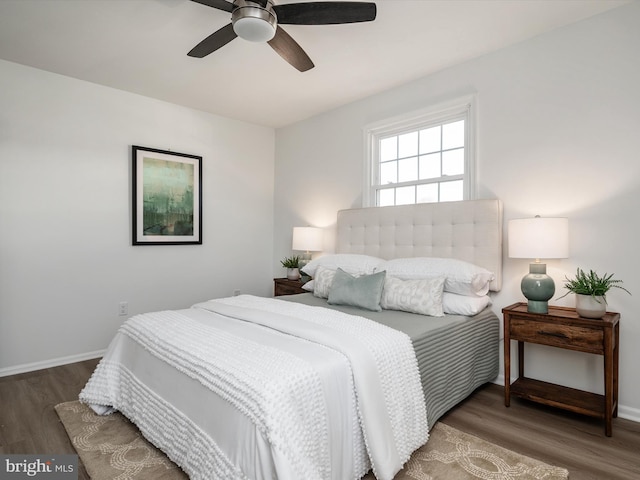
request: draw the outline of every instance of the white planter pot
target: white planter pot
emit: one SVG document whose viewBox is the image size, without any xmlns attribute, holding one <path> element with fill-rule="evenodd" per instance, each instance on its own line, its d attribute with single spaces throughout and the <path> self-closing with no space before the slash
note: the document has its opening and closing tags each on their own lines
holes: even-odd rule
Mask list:
<svg viewBox="0 0 640 480">
<path fill-rule="evenodd" d="M 287 279 L 292 280 L 297 280 L 301 277 L 300 276 L 299 268 L 287 268 Z"/>
<path fill-rule="evenodd" d="M 606 312 L 606 303 L 604 297 L 599 296 L 595 297 L 588 295 L 584 295 L 576 294 L 576 309 L 578 314 L 583 317 L 590 318 L 602 318 Z"/>
</svg>

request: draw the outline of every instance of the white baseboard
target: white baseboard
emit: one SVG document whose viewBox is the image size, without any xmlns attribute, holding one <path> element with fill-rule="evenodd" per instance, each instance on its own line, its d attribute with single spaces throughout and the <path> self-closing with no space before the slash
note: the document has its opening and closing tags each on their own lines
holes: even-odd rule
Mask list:
<svg viewBox="0 0 640 480">
<path fill-rule="evenodd" d="M 106 351 L 106 349 L 90 352 L 43 361 L 25 364 L 4 368 L 0 368 L 0 377 L 15 375 L 58 366 L 102 357 Z"/>
<path fill-rule="evenodd" d="M 618 405 L 618 417 L 640 423 L 640 409 L 629 407 L 622 405 Z M 504 377 L 501 373 L 492 383 L 502 386 L 504 386 Z"/>
<path fill-rule="evenodd" d="M 619 405 L 618 410 L 618 417 L 640 423 L 640 409 Z"/>
</svg>

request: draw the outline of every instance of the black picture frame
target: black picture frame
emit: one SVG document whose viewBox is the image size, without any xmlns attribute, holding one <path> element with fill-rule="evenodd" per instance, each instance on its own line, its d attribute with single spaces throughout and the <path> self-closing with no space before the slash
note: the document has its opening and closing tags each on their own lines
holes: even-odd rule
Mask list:
<svg viewBox="0 0 640 480">
<path fill-rule="evenodd" d="M 202 244 L 202 157 L 194 155 L 158 149 L 132 145 L 132 245 L 191 245 Z"/>
</svg>

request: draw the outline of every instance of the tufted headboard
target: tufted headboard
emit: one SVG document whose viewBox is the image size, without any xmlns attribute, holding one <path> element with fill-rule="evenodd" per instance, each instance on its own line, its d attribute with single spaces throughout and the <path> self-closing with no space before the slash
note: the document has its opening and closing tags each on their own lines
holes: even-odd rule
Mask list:
<svg viewBox="0 0 640 480">
<path fill-rule="evenodd" d="M 361 208 L 338 211 L 337 220 L 337 236 L 336 253 L 352 253 L 372 255 L 385 259 L 412 257 L 443 257 L 460 259 L 487 269 L 496 274 L 490 288 L 493 292 L 501 289 L 502 271 L 502 202 L 497 199 L 482 200 L 449 202 L 382 207 Z"/>
</svg>

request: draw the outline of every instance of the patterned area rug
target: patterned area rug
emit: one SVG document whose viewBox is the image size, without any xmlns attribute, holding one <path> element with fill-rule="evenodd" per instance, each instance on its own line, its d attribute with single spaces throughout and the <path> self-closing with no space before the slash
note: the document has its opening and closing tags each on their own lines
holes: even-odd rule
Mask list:
<svg viewBox="0 0 640 480">
<path fill-rule="evenodd" d="M 119 413 L 106 416 L 99 416 L 86 406 L 77 401 L 59 404 L 55 408 L 88 473 L 93 480 L 184 480 L 188 477 L 160 451 L 144 439 L 136 427 Z M 415 452 L 403 470 L 397 474 L 394 480 L 433 480 L 437 479 L 456 480 L 478 479 L 493 480 L 545 480 L 568 479 L 568 470 L 552 466 L 513 452 L 457 430 L 439 422 L 431 431 L 428 443 Z M 376 480 L 371 473 L 362 480 Z"/>
</svg>

